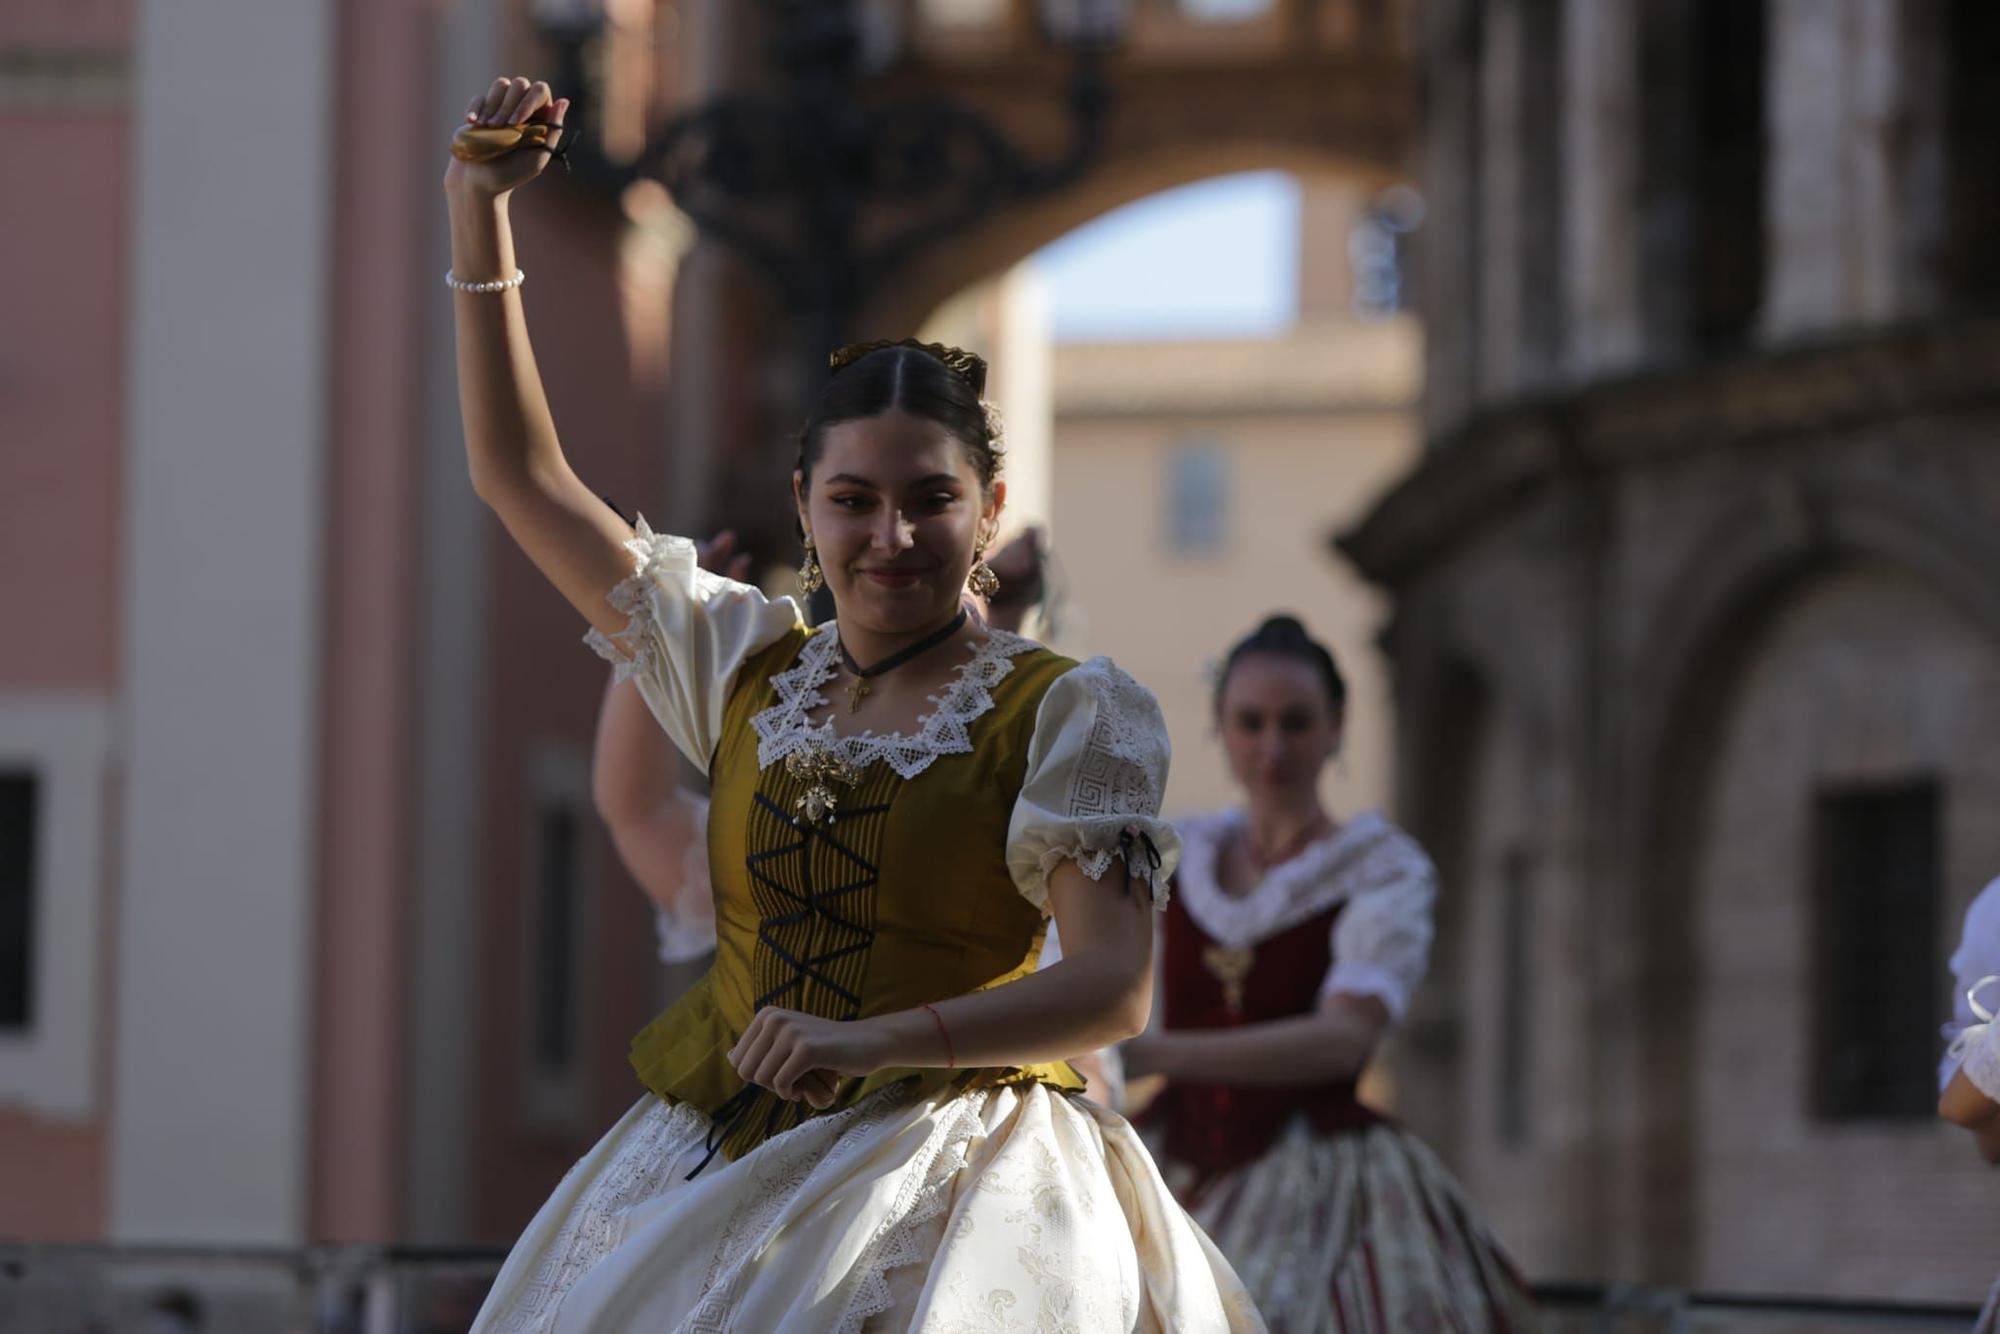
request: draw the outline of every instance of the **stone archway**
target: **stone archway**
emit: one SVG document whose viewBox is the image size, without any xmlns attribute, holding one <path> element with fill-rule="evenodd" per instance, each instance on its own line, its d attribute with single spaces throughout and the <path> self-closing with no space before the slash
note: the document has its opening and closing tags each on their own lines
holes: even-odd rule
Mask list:
<svg viewBox="0 0 2000 1334">
<path fill-rule="evenodd" d="M 1695 1264 L 1702 1219 L 1696 1168 L 1701 1157 L 1697 1028 L 1701 855 L 1707 839 L 1705 789 L 1732 716 L 1733 688 L 1758 658 L 1765 630 L 1821 580 L 1857 563 L 1893 573 L 1933 592 L 1979 634 L 2000 648 L 2000 595 L 1989 573 L 2000 566 L 2000 541 L 1962 510 L 1894 483 L 1792 483 L 1735 509 L 1718 521 L 1662 602 L 1632 684 L 1632 836 L 1626 853 L 1628 900 L 1622 912 L 1636 964 L 1631 988 L 1638 1010 L 1630 1070 L 1637 1087 L 1625 1100 L 1632 1157 L 1622 1165 L 1621 1187 L 1637 1229 L 1633 1255 L 1649 1277 L 1684 1280 Z"/>
<path fill-rule="evenodd" d="M 1005 205 L 977 228 L 911 261 L 886 290 L 863 302 L 852 336 L 907 333 L 953 294 L 1004 269 L 1054 238 L 1124 203 L 1190 181 L 1253 168 L 1336 169 L 1388 183 L 1403 176 L 1414 123 L 1410 51 L 1415 25 L 1407 0 L 1275 0 L 1261 17 L 1237 24 L 1204 24 L 1168 5 L 1138 7 L 1124 41 L 1109 60 L 1110 110 L 1089 175 L 1059 194 Z M 678 494 L 707 502 L 681 522 L 729 525 L 771 557 L 791 555 L 791 519 L 783 500 L 802 373 L 786 321 L 745 269 L 704 239 L 682 265 L 688 281 L 675 298 L 669 433 L 711 453 L 704 461 L 675 460 Z M 927 27 L 919 6 L 892 6 L 904 39 L 893 63 L 861 90 L 864 98 L 943 94 L 976 113 L 1033 162 L 1059 161 L 1071 137 L 1060 54 L 1043 37 L 1032 0 L 1008 0 L 989 23 L 944 32 Z M 757 85 L 754 7 L 706 4 L 697 10 L 705 43 L 733 53 L 726 70 L 704 70 L 712 94 Z"/>
<path fill-rule="evenodd" d="M 1069 193 L 1015 209 L 911 267 L 893 289 L 869 307 L 863 323 L 870 329 L 904 330 L 917 328 L 929 313 L 962 289 L 1002 272 L 1065 235 L 1128 204 L 1168 190 L 1225 175 L 1262 170 L 1282 170 L 1301 175 L 1340 174 L 1364 185 L 1382 189 L 1401 180 L 1401 174 L 1384 166 L 1301 146 L 1245 141 L 1168 147 L 1108 164 Z"/>
</svg>

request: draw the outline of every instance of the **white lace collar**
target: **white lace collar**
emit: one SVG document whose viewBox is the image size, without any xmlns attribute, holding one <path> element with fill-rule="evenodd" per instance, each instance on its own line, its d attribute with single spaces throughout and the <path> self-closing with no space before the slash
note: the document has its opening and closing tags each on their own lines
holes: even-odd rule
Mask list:
<svg viewBox="0 0 2000 1334">
<path fill-rule="evenodd" d="M 831 621 L 810 636 L 792 667 L 771 677 L 778 700 L 751 720 L 758 737 L 758 763 L 761 770 L 808 746 L 827 746 L 861 767 L 883 759 L 906 781 L 921 773 L 939 756 L 973 751 L 969 725 L 994 707 L 992 688 L 1013 670 L 1013 658 L 1039 647 L 1033 639 L 989 628 L 970 660 L 954 669 L 954 680 L 939 694 L 928 697 L 935 708 L 919 719 L 915 732 L 843 736 L 835 732 L 831 717 L 815 727 L 808 720 L 812 711 L 829 703 L 821 688 L 839 673 L 839 640 Z"/>
<path fill-rule="evenodd" d="M 1207 936 L 1226 947 L 1251 946 L 1320 913 L 1349 895 L 1354 882 L 1349 873 L 1393 828 L 1379 811 L 1360 812 L 1269 871 L 1257 885 L 1241 896 L 1228 893 L 1219 882 L 1219 858 L 1228 841 L 1247 825 L 1243 812 L 1232 810 L 1182 821 L 1183 857 L 1173 883 L 1188 912 Z"/>
</svg>

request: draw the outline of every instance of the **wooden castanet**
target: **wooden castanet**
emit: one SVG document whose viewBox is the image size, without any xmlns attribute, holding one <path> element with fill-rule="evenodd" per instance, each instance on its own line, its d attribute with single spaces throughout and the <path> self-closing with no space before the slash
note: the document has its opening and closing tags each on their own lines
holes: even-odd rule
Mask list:
<svg viewBox="0 0 2000 1334">
<path fill-rule="evenodd" d="M 558 128 L 546 122 L 532 121 L 514 125 L 492 126 L 464 125 L 455 132 L 451 145 L 452 155 L 459 160 L 471 163 L 489 162 L 524 147 L 548 149 L 550 136 Z"/>
</svg>

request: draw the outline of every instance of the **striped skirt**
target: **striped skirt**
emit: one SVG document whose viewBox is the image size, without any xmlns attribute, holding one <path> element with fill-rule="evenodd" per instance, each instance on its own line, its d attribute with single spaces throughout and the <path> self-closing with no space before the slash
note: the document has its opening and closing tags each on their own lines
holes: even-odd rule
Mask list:
<svg viewBox="0 0 2000 1334">
<path fill-rule="evenodd" d="M 1430 1150 L 1405 1130 L 1386 1123 L 1351 1132 L 1319 1135 L 1300 1119 L 1260 1159 L 1206 1184 L 1188 1210 L 1232 1264 L 1273 1334 L 1420 1334 L 1440 1331 L 1505 1334 L 1541 1328 L 1530 1294 L 1496 1241 L 1471 1211 L 1457 1183 Z M 1186 1201 L 1185 1178 L 1168 1164 L 1165 1176 Z"/>
</svg>

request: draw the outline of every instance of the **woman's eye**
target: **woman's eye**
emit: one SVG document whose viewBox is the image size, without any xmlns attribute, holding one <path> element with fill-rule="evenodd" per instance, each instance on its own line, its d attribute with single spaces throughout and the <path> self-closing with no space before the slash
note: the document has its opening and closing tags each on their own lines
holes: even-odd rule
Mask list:
<svg viewBox="0 0 2000 1334">
<path fill-rule="evenodd" d="M 950 493 L 935 493 L 926 499 L 925 504 L 930 510 L 935 511 L 946 509 L 957 501 L 957 495 Z"/>
<path fill-rule="evenodd" d="M 833 497 L 832 502 L 836 507 L 852 511 L 856 511 L 866 508 L 869 502 L 867 497 L 857 494 L 850 494 Z"/>
</svg>

